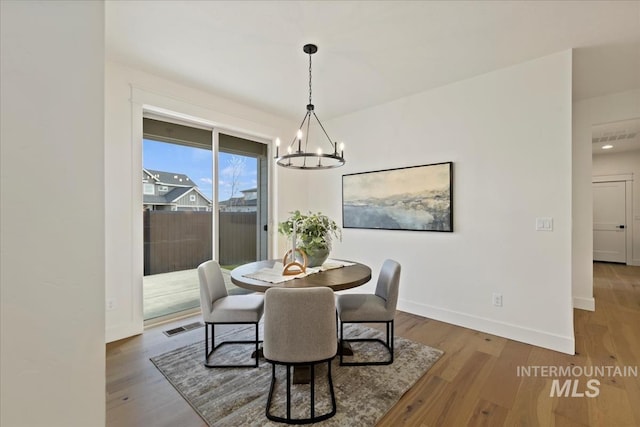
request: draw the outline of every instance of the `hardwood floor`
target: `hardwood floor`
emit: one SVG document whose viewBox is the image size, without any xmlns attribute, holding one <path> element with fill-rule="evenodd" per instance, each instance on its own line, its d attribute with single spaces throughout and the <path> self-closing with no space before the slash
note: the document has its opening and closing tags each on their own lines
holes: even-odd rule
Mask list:
<svg viewBox="0 0 640 427">
<path fill-rule="evenodd" d="M 579 379 L 577 392 L 588 391 L 586 384 L 589 379 L 599 379 L 600 385 L 597 397 L 550 397 L 553 376 L 517 376 L 517 368 L 524 366 L 600 366 L 637 367 L 640 372 L 640 268 L 614 264 L 594 263 L 594 295 L 596 299 L 596 312 L 574 310 L 577 355 L 571 356 L 405 313 L 399 312 L 396 319 L 396 334 L 444 350 L 446 354 L 403 397 L 381 421 L 378 426 L 623 426 L 640 426 L 640 378 L 636 376 L 585 376 L 560 378 L 562 383 L 566 379 Z M 161 331 L 200 319 L 196 317 L 148 329 L 144 334 L 107 345 L 107 426 L 115 427 L 142 426 L 206 426 L 201 419 L 149 361 L 151 357 L 204 338 L 202 328 L 168 338 Z"/>
</svg>

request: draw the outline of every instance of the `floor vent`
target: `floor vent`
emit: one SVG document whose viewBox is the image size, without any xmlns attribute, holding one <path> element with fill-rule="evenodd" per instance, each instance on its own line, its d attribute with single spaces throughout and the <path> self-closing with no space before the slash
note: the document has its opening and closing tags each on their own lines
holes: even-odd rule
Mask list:
<svg viewBox="0 0 640 427">
<path fill-rule="evenodd" d="M 204 326 L 204 324 L 200 322 L 195 322 L 189 324 L 168 330 L 167 330 L 163 332 L 166 336 L 171 337 L 181 333 L 189 331 L 195 329 L 197 329 Z"/>
</svg>

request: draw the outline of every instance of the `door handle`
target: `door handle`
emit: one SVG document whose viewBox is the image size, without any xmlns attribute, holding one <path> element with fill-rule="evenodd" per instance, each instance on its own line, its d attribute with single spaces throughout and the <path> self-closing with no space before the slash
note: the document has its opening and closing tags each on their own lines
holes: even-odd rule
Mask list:
<svg viewBox="0 0 640 427">
<path fill-rule="evenodd" d="M 620 225 L 618 226 L 617 227 L 617 228 L 622 229 L 626 228 L 625 227 L 625 225 Z"/>
</svg>

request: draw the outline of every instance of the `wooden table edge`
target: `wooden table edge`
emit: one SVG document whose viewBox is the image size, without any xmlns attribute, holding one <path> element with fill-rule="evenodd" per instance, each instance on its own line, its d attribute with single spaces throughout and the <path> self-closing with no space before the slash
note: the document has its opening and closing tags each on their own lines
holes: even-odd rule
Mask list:
<svg viewBox="0 0 640 427">
<path fill-rule="evenodd" d="M 263 292 L 272 287 L 306 287 L 327 286 L 336 291 L 340 291 L 360 286 L 371 280 L 371 269 L 367 265 L 352 261 L 342 260 L 348 262 L 354 262 L 356 265 L 342 267 L 313 274 L 300 279 L 294 279 L 290 281 L 276 283 L 272 283 L 244 277 L 242 275 L 255 272 L 262 268 L 268 267 L 272 267 L 274 263 L 281 260 L 272 259 L 272 260 L 257 261 L 239 266 L 232 270 L 230 275 L 232 283 L 241 288 L 258 292 Z M 362 276 L 348 283 L 327 284 L 315 283 L 303 286 L 295 286 L 296 282 L 299 285 L 306 279 L 314 281 L 314 276 L 328 273 L 330 274 L 335 271 L 344 269 L 355 268 L 361 269 L 365 272 Z"/>
</svg>

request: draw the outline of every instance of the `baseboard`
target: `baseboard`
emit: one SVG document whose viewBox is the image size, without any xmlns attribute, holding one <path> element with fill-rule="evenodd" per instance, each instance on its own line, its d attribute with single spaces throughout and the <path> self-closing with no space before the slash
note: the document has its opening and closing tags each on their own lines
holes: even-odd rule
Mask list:
<svg viewBox="0 0 640 427">
<path fill-rule="evenodd" d="M 145 329 L 157 326 L 192 317 L 201 313 L 201 307 L 191 309 L 182 311 L 183 312 L 175 313 L 144 321 L 144 329 Z"/>
<path fill-rule="evenodd" d="M 629 265 L 636 266 L 640 266 L 640 259 L 633 259 Z"/>
<path fill-rule="evenodd" d="M 575 340 L 573 336 L 563 336 L 494 320 L 441 308 L 405 300 L 398 300 L 398 307 L 399 310 L 463 327 L 499 336 L 521 342 L 537 346 L 572 355 L 575 354 Z"/>
<path fill-rule="evenodd" d="M 593 297 L 589 298 L 581 297 L 573 297 L 573 307 L 576 309 L 580 309 L 590 311 L 595 311 L 595 300 Z"/>
</svg>

